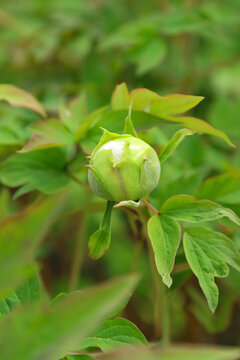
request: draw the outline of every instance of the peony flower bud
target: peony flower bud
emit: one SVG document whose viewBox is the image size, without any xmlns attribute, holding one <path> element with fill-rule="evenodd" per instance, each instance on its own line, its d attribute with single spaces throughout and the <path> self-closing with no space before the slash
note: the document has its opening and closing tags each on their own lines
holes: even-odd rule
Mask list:
<svg viewBox="0 0 240 360">
<path fill-rule="evenodd" d="M 124 135 L 115 134 L 104 130 L 104 133 L 99 143 L 93 151 L 90 160 L 88 177 L 90 186 L 94 192 L 99 196 L 112 201 L 118 202 L 126 200 L 138 200 L 144 197 L 152 191 L 157 186 L 160 175 L 160 163 L 157 155 L 152 147 L 142 140 L 133 136 L 124 134 Z"/>
</svg>

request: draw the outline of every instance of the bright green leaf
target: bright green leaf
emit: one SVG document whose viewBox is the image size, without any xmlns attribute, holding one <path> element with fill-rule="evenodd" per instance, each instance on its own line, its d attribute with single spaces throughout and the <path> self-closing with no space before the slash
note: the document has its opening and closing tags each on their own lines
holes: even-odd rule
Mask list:
<svg viewBox="0 0 240 360">
<path fill-rule="evenodd" d="M 112 96 L 111 101 L 112 109 L 115 110 L 128 109 L 130 105 L 130 99 L 127 87 L 125 83 L 123 83 L 119 85 L 118 84 L 114 91 Z"/>
<path fill-rule="evenodd" d="M 164 283 L 170 288 L 172 281 L 170 274 L 174 266 L 175 256 L 180 243 L 180 227 L 178 223 L 173 219 L 167 216 L 162 216 L 154 215 L 149 219 L 148 224 L 148 233 L 153 249 L 156 265 L 159 273 L 162 277 Z"/>
<path fill-rule="evenodd" d="M 167 145 L 164 147 L 159 156 L 160 163 L 163 163 L 180 144 L 184 139 L 186 136 L 193 135 L 194 133 L 194 132 L 188 129 L 181 129 L 175 133 Z"/>
<path fill-rule="evenodd" d="M 187 260 L 192 270 L 198 279 L 201 287 L 207 299 L 211 311 L 215 311 L 218 303 L 218 288 L 214 281 L 214 277 L 226 277 L 229 272 L 228 264 L 240 271 L 240 254 L 232 241 L 224 235 L 206 228 L 195 228 L 186 228 L 184 236 L 184 249 Z"/>
<path fill-rule="evenodd" d="M 165 115 L 176 115 L 184 113 L 196 106 L 204 99 L 204 97 L 198 96 L 187 95 L 179 94 L 171 94 L 162 97 L 159 99 L 153 102 L 151 108 L 150 112 L 158 116 Z"/>
</svg>

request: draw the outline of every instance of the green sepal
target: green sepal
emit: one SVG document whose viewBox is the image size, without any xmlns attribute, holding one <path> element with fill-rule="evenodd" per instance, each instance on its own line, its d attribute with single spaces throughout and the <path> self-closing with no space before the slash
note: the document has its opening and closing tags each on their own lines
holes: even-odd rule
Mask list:
<svg viewBox="0 0 240 360">
<path fill-rule="evenodd" d="M 131 115 L 132 107 L 132 103 L 129 107 L 129 111 L 127 116 L 125 120 L 125 124 L 123 132 L 124 134 L 128 134 L 134 136 L 134 137 L 138 137 L 138 136 L 133 125 Z"/>
<path fill-rule="evenodd" d="M 88 245 L 89 252 L 89 256 L 95 260 L 100 258 L 105 254 L 108 249 L 110 245 L 111 239 L 111 216 L 114 203 L 113 201 L 109 201 L 108 200 L 106 209 L 102 220 L 99 229 L 90 237 Z"/>
</svg>

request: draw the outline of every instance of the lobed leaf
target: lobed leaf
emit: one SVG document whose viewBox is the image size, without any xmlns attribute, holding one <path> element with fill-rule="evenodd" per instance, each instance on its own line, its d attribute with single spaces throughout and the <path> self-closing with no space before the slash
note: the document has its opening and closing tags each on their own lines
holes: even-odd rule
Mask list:
<svg viewBox="0 0 240 360">
<path fill-rule="evenodd" d="M 184 237 L 184 249 L 187 260 L 192 270 L 198 279 L 200 285 L 206 297 L 211 311 L 214 312 L 217 306 L 218 300 L 218 288 L 214 281 L 214 277 L 226 277 L 229 272 L 228 264 L 232 266 L 236 269 L 240 271 L 240 255 L 234 243 L 229 238 L 222 234 L 203 227 L 187 228 L 186 227 Z"/>
</svg>

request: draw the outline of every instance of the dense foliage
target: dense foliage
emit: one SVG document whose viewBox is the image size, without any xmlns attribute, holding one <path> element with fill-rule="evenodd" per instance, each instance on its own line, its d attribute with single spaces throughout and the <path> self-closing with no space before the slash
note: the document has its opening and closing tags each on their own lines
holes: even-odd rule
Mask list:
<svg viewBox="0 0 240 360">
<path fill-rule="evenodd" d="M 72 359 L 156 359 L 238 359 L 240 312 L 240 231 L 240 129 L 238 117 L 240 109 L 240 4 L 238 0 L 178 0 L 126 1 L 23 0 L 16 2 L 2 0 L 0 11 L 0 70 L 1 74 L 0 101 L 0 347 L 2 360 Z M 128 144 L 145 144 L 143 156 L 135 161 L 134 152 L 124 148 L 123 159 L 114 162 L 106 146 L 97 159 L 93 156 L 105 143 L 123 140 Z M 215 348 L 168 345 L 172 342 L 216 344 Z M 118 191 L 119 179 L 119 175 L 125 189 Z M 155 166 L 148 168 L 148 162 L 154 159 Z M 160 339 L 161 345 L 151 346 Z"/>
</svg>

